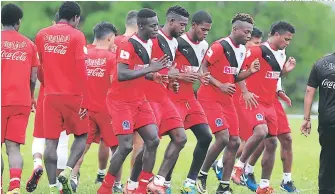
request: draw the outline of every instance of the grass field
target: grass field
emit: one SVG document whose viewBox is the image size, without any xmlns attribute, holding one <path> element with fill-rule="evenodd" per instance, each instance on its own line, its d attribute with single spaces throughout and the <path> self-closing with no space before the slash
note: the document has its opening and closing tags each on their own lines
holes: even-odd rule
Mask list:
<svg viewBox="0 0 335 194">
<path fill-rule="evenodd" d="M 293 146 L 294 156 L 293 173 L 292 175 L 296 185 L 302 192 L 300 193 L 313 194 L 317 194 L 318 161 L 320 149 L 316 127 L 317 121 L 313 119 L 313 128 L 311 136 L 307 138 L 301 135 L 299 128 L 301 123 L 301 119 L 290 119 L 293 137 Z M 97 154 L 98 146 L 93 144 L 81 168 L 81 174 L 80 185 L 77 193 L 82 194 L 91 194 L 96 193 L 98 186 L 94 184 L 95 177 L 97 172 L 98 165 Z M 187 175 L 196 141 L 192 134 L 188 130 L 188 142 L 181 154 L 174 172 L 172 185 L 173 189 L 173 193 L 180 193 L 179 189 Z M 33 166 L 33 162 L 31 152 L 33 125 L 33 114 L 30 119 L 29 126 L 27 132 L 27 141 L 25 146 L 22 146 L 22 152 L 24 159 L 24 167 L 21 185 L 21 193 L 25 193 L 25 184 L 31 173 Z M 276 189 L 277 193 L 281 193 L 279 186 L 282 179 L 282 164 L 278 150 L 277 148 L 277 153 L 275 165 L 271 181 L 271 185 Z M 166 146 L 169 140 L 168 138 L 163 138 L 159 147 L 158 154 L 158 158 L 155 167 L 155 173 L 161 163 Z M 8 161 L 5 148 L 1 148 L 5 163 L 5 168 L 3 180 L 4 186 L 4 190 L 7 190 L 9 178 Z M 218 182 L 212 170 L 210 171 L 208 179 L 208 186 L 209 194 L 214 194 L 218 184 Z M 47 194 L 49 191 L 46 173 L 42 177 L 40 184 L 34 193 L 39 194 Z M 240 186 L 233 185 L 234 194 L 247 194 L 252 192 Z M 129 177 L 129 156 L 124 166 L 123 177 L 123 182 Z M 257 181 L 259 181 L 260 175 L 260 165 L 258 161 L 256 169 L 256 175 Z"/>
</svg>

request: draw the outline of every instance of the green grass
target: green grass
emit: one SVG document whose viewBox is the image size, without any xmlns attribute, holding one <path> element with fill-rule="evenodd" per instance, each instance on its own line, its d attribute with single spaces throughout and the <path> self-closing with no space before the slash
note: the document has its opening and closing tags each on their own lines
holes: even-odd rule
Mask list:
<svg viewBox="0 0 335 194">
<path fill-rule="evenodd" d="M 313 130 L 311 136 L 307 138 L 301 135 L 299 128 L 301 123 L 301 119 L 291 119 L 290 121 L 292 129 L 294 158 L 293 171 L 293 178 L 297 187 L 304 193 L 309 194 L 317 194 L 317 183 L 320 147 L 318 143 L 318 137 L 316 129 L 317 120 L 313 120 Z M 97 144 L 92 146 L 81 168 L 81 176 L 79 189 L 77 193 L 82 194 L 89 194 L 96 193 L 98 186 L 94 184 L 95 177 L 97 172 L 98 164 L 97 154 L 98 148 Z M 194 147 L 196 142 L 194 136 L 188 131 L 188 141 L 180 156 L 175 170 L 173 176 L 173 181 L 172 185 L 174 189 L 174 193 L 180 193 L 179 189 L 186 177 L 190 164 Z M 25 193 L 25 184 L 31 173 L 33 166 L 31 151 L 33 124 L 33 114 L 30 119 L 29 126 L 27 132 L 27 144 L 21 147 L 24 160 L 24 168 L 22 178 L 21 187 L 22 193 Z M 282 179 L 282 164 L 278 149 L 276 159 L 275 166 L 270 184 L 276 189 L 277 193 L 281 193 L 279 186 Z M 156 172 L 162 160 L 165 149 L 169 140 L 166 136 L 161 142 L 158 151 L 158 158 L 156 163 L 154 172 Z M 208 186 L 209 194 L 214 194 L 217 187 L 218 182 L 212 170 L 211 169 L 208 179 Z M 42 178 L 40 183 L 34 193 L 43 194 L 47 194 L 49 190 L 46 176 L 46 172 Z M 7 190 L 9 178 L 8 159 L 4 148 L 2 148 L 2 153 L 4 157 L 5 165 L 4 178 L 3 176 L 4 189 Z M 239 194 L 253 193 L 245 188 L 233 184 L 234 193 Z M 129 156 L 123 168 L 123 182 L 128 178 L 130 166 L 129 165 Z M 260 175 L 260 165 L 258 161 L 256 172 L 257 181 L 259 181 Z"/>
</svg>

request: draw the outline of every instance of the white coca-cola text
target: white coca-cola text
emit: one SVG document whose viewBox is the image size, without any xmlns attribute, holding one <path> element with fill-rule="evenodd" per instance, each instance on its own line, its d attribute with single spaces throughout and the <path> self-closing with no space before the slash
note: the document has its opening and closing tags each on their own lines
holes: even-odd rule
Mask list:
<svg viewBox="0 0 335 194">
<path fill-rule="evenodd" d="M 89 59 L 85 60 L 87 66 L 92 67 L 97 67 L 102 66 L 106 64 L 107 60 L 106 58 L 100 58 L 96 59 Z"/>
<path fill-rule="evenodd" d="M 27 57 L 27 53 L 25 52 L 19 51 L 13 52 L 9 52 L 5 50 L 2 50 L 1 53 L 1 58 L 4 59 L 8 60 L 21 61 L 25 61 Z"/>
<path fill-rule="evenodd" d="M 104 76 L 106 69 L 100 68 L 90 68 L 92 69 L 87 69 L 87 74 L 88 76 L 99 77 L 104 77 Z"/>
<path fill-rule="evenodd" d="M 324 88 L 335 89 L 335 81 L 331 81 L 327 79 L 326 79 L 322 81 L 322 87 Z"/>
<path fill-rule="evenodd" d="M 65 55 L 67 51 L 67 48 L 69 47 L 62 45 L 49 45 L 47 42 L 44 46 L 45 51 L 48 52 L 52 52 L 56 54 L 58 54 Z"/>
<path fill-rule="evenodd" d="M 52 43 L 68 43 L 70 40 L 70 35 L 52 35 L 47 34 L 44 36 L 44 40 L 47 42 Z"/>
</svg>

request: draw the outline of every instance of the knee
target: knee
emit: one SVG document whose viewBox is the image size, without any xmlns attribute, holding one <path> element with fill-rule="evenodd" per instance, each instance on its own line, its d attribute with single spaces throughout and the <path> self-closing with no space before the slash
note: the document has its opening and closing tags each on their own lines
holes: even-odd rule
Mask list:
<svg viewBox="0 0 335 194">
<path fill-rule="evenodd" d="M 275 137 L 270 137 L 266 139 L 266 148 L 271 151 L 274 151 L 276 149 L 277 145 L 277 138 Z"/>
<path fill-rule="evenodd" d="M 154 138 L 145 142 L 145 144 L 146 148 L 150 149 L 155 148 L 157 148 L 160 142 L 160 140 L 158 136 Z"/>
<path fill-rule="evenodd" d="M 187 136 L 185 135 L 181 136 L 179 136 L 173 140 L 175 144 L 179 147 L 183 148 L 185 145 L 187 141 Z"/>
<path fill-rule="evenodd" d="M 200 143 L 201 147 L 209 147 L 210 144 L 212 140 L 212 136 L 210 132 L 206 133 L 203 134 L 203 135 L 199 137 L 198 142 Z"/>
<path fill-rule="evenodd" d="M 238 150 L 239 147 L 241 142 L 239 137 L 237 136 L 231 136 L 229 139 L 229 144 L 228 142 L 229 147 L 230 147 L 234 150 Z"/>
<path fill-rule="evenodd" d="M 121 143 L 120 141 L 120 144 L 118 148 L 119 149 L 121 153 L 125 153 L 127 156 L 133 149 L 133 147 L 132 142 L 125 142 Z"/>
<path fill-rule="evenodd" d="M 13 142 L 9 141 L 6 141 L 6 149 L 7 155 L 11 154 L 15 154 L 20 153 L 20 144 Z"/>
<path fill-rule="evenodd" d="M 260 125 L 255 127 L 254 130 L 254 136 L 256 136 L 260 139 L 265 139 L 267 137 L 268 133 L 268 129 L 266 125 L 264 124 L 265 125 Z"/>
<path fill-rule="evenodd" d="M 281 144 L 282 149 L 287 150 L 291 149 L 292 145 L 292 139 L 291 135 L 286 135 L 286 137 L 285 135 L 283 139 L 282 137 Z"/>
</svg>

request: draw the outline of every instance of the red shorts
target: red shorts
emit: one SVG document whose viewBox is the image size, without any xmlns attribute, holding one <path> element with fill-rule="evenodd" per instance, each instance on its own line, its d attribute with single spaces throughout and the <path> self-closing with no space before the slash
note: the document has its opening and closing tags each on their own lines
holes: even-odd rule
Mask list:
<svg viewBox="0 0 335 194">
<path fill-rule="evenodd" d="M 106 146 L 109 147 L 113 147 L 118 145 L 118 141 L 117 138 L 114 133 L 113 130 L 110 117 L 108 113 L 102 112 L 93 112 L 89 111 L 88 113 L 89 123 L 89 131 L 87 140 L 87 144 L 95 143 L 99 143 L 101 139 L 102 139 Z"/>
<path fill-rule="evenodd" d="M 153 112 L 148 101 L 142 100 L 144 101 L 137 101 L 131 102 L 119 101 L 111 100 L 107 98 L 107 106 L 109 114 L 112 119 L 112 124 L 113 130 L 115 135 L 122 135 L 133 134 L 134 131 L 144 126 L 151 124 L 156 124 L 156 120 Z"/>
<path fill-rule="evenodd" d="M 277 136 L 278 127 L 276 111 L 274 105 L 269 105 L 261 103 L 259 103 L 258 107 L 251 110 L 249 109 L 242 108 L 245 104 L 244 100 L 240 101 L 241 114 L 243 114 L 248 127 L 245 129 L 241 129 L 241 131 L 247 130 L 248 131 L 242 133 L 252 133 L 254 128 L 258 125 L 262 124 L 266 124 L 268 127 L 268 133 L 273 136 Z"/>
<path fill-rule="evenodd" d="M 43 123 L 43 110 L 44 92 L 44 87 L 41 85 L 39 92 L 39 96 L 38 97 L 36 110 L 35 115 L 34 128 L 33 137 L 40 138 L 45 138 L 44 134 Z"/>
<path fill-rule="evenodd" d="M 278 132 L 277 134 L 279 135 L 284 134 L 292 132 L 291 131 L 287 117 L 286 113 L 285 112 L 281 103 L 277 97 L 274 102 L 274 106 L 276 111 L 278 122 Z"/>
<path fill-rule="evenodd" d="M 65 129 L 66 129 L 67 134 L 71 134 L 80 135 L 88 133 L 88 120 L 86 116 L 85 119 L 81 120 L 78 114 L 82 101 L 82 97 L 78 96 L 64 95 L 47 95 L 44 97 L 43 110 L 43 125 L 45 138 L 52 139 L 57 139 L 60 137 L 60 133 Z"/>
<path fill-rule="evenodd" d="M 211 101 L 199 100 L 200 103 L 204 110 L 208 120 L 208 122 L 213 134 L 214 134 L 220 131 L 227 129 L 229 130 L 229 135 L 232 136 L 239 136 L 239 123 L 237 113 L 234 104 L 223 104 L 217 101 Z"/>
<path fill-rule="evenodd" d="M 155 115 L 159 131 L 158 131 L 160 136 L 164 135 L 169 131 L 178 128 L 184 128 L 183 120 L 181 118 L 176 108 L 170 99 L 168 99 L 165 101 L 160 103 L 156 102 L 150 102 L 150 105 Z"/>
<path fill-rule="evenodd" d="M 208 124 L 207 118 L 204 111 L 199 102 L 195 99 L 190 99 L 192 100 L 183 100 L 175 101 L 173 102 L 178 111 L 180 115 L 182 120 L 183 120 L 185 129 L 188 129 L 193 126 L 200 124 Z"/>
<path fill-rule="evenodd" d="M 1 143 L 4 143 L 6 139 L 7 140 L 21 144 L 25 144 L 26 130 L 28 124 L 31 107 L 23 106 L 2 106 L 1 109 Z"/>
</svg>

